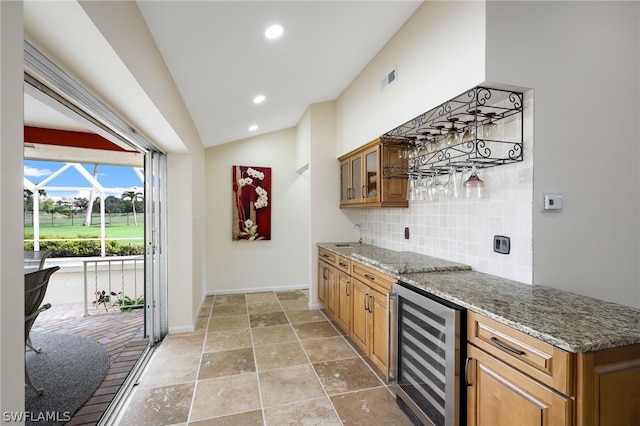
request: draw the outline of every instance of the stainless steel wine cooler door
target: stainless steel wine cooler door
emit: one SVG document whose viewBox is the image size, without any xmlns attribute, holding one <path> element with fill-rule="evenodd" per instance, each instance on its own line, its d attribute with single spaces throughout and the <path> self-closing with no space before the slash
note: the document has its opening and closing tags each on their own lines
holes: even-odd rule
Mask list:
<svg viewBox="0 0 640 426">
<path fill-rule="evenodd" d="M 439 426 L 461 425 L 466 423 L 464 414 L 465 404 L 465 390 L 462 384 L 462 375 L 464 355 L 464 333 L 465 309 L 448 302 L 424 295 L 400 285 L 395 285 L 393 290 L 396 310 L 392 337 L 394 368 L 396 382 L 394 386 L 399 404 L 416 424 Z"/>
</svg>

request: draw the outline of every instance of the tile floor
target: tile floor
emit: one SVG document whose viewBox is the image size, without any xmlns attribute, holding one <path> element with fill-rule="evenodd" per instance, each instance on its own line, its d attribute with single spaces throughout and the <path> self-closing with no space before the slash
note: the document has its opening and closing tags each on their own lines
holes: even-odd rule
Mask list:
<svg viewBox="0 0 640 426">
<path fill-rule="evenodd" d="M 118 421 L 118 425 L 192 425 L 197 426 L 232 425 L 411 425 L 410 421 L 398 408 L 393 397 L 381 379 L 319 310 L 309 310 L 306 290 L 209 296 L 200 312 L 195 333 L 168 335 L 156 351 L 127 402 Z"/>
</svg>

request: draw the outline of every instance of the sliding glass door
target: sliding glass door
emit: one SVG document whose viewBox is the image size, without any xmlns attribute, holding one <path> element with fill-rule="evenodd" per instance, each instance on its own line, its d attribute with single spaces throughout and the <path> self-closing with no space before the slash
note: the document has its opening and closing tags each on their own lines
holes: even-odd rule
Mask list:
<svg viewBox="0 0 640 426">
<path fill-rule="evenodd" d="M 145 299 L 146 303 L 145 330 L 151 346 L 160 341 L 167 333 L 167 319 L 166 304 L 167 288 L 166 281 L 167 277 L 166 244 L 166 202 L 166 155 L 156 151 L 148 151 L 145 155 L 145 274 Z"/>
</svg>

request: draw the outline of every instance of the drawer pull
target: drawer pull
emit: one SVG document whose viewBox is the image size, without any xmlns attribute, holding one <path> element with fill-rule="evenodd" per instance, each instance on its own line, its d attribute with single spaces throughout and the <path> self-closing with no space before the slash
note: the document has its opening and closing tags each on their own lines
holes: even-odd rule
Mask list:
<svg viewBox="0 0 640 426">
<path fill-rule="evenodd" d="M 369 280 L 374 281 L 375 279 L 376 278 L 367 274 L 363 274 L 365 275 L 363 276 Z"/>
<path fill-rule="evenodd" d="M 339 261 L 339 265 L 342 267 L 346 267 L 347 265 L 346 263 L 340 262 Z"/>
<path fill-rule="evenodd" d="M 495 337 L 491 337 L 491 341 L 502 348 L 518 355 L 525 355 L 525 352 L 518 349 L 512 347 L 499 340 L 499 339 Z"/>
<path fill-rule="evenodd" d="M 328 254 L 324 253 L 321 255 L 326 258 L 330 257 Z"/>
</svg>

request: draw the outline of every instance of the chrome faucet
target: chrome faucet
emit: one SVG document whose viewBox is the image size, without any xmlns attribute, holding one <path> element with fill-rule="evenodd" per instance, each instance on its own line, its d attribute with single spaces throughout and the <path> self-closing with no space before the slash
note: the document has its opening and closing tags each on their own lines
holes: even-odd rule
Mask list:
<svg viewBox="0 0 640 426">
<path fill-rule="evenodd" d="M 362 245 L 363 240 L 362 237 L 361 225 L 360 224 L 356 224 L 355 223 L 354 228 L 358 228 L 359 233 L 359 237 L 358 244 L 361 245 Z"/>
</svg>

